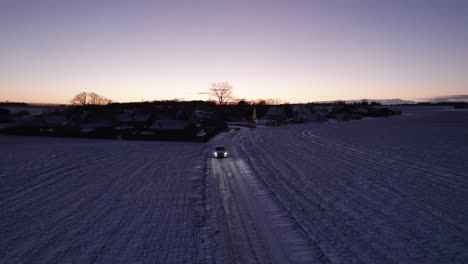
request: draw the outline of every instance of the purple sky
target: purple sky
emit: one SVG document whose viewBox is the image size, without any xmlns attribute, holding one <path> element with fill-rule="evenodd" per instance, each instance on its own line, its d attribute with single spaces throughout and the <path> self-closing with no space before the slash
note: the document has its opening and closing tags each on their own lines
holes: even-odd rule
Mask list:
<svg viewBox="0 0 468 264">
<path fill-rule="evenodd" d="M 130 1 L 2 0 L 0 6 L 0 100 L 57 103 L 66 103 L 75 94 L 81 91 L 93 91 L 117 101 L 132 101 L 182 98 L 187 100 L 208 98 L 198 93 L 207 91 L 210 83 L 216 81 L 228 81 L 234 86 L 238 98 L 280 98 L 292 102 L 344 99 L 375 98 L 395 98 L 414 99 L 468 94 L 468 1 L 410 1 L 351 1 L 276 0 L 260 1 L 177 1 Z"/>
</svg>

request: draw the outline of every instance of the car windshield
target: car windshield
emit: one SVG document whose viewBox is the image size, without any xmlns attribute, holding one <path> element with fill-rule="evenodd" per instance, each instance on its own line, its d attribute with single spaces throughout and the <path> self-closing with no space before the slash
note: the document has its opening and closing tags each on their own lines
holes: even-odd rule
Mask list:
<svg viewBox="0 0 468 264">
<path fill-rule="evenodd" d="M 226 149 L 223 147 L 216 147 L 216 150 L 220 151 L 224 151 Z"/>
</svg>

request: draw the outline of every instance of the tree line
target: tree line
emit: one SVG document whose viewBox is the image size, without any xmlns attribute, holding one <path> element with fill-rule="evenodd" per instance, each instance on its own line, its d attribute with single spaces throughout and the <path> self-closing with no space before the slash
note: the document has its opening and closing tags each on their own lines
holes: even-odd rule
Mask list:
<svg viewBox="0 0 468 264">
<path fill-rule="evenodd" d="M 112 101 L 109 99 L 103 96 L 93 92 L 82 92 L 74 96 L 70 102 L 73 105 L 79 106 L 92 105 L 106 105 L 111 103 Z"/>
<path fill-rule="evenodd" d="M 209 96 L 207 100 L 221 106 L 230 105 L 271 105 L 286 104 L 289 102 L 279 99 L 259 99 L 253 100 L 241 99 L 234 97 L 234 90 L 232 85 L 227 82 L 213 82 L 209 87 L 208 94 Z M 71 104 L 76 106 L 97 105 L 106 105 L 112 103 L 112 101 L 104 96 L 98 94 L 93 92 L 81 92 L 75 95 L 70 101 Z"/>
</svg>

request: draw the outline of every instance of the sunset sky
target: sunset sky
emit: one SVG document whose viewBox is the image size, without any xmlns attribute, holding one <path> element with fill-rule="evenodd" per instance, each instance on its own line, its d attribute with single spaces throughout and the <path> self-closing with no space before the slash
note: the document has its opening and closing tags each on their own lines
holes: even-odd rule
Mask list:
<svg viewBox="0 0 468 264">
<path fill-rule="evenodd" d="M 444 0 L 321 1 L 307 0 L 253 0 L 219 1 L 209 0 L 126 1 L 112 0 L 105 1 L 29 0 L 1 0 L 0 5 L 0 100 L 45 103 L 66 103 L 79 91 L 92 91 L 106 96 L 115 101 L 131 101 L 173 99 L 207 99 L 206 93 L 211 82 L 226 81 L 232 84 L 236 96 L 240 98 L 279 98 L 292 102 L 324 101 L 337 99 L 390 98 L 416 99 L 468 94 L 468 1 Z"/>
</svg>

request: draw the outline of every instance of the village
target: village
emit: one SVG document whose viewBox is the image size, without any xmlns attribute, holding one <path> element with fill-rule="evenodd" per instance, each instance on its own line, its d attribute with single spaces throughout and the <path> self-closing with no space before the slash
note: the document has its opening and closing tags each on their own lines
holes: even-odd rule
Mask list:
<svg viewBox="0 0 468 264">
<path fill-rule="evenodd" d="M 236 104 L 225 105 L 221 106 L 211 102 L 199 101 L 157 101 L 141 103 L 113 103 L 105 105 L 65 106 L 43 106 L 6 104 L 0 105 L 0 133 L 5 134 L 42 136 L 99 138 L 120 139 L 155 140 L 207 141 L 220 132 L 226 130 L 230 126 L 243 126 L 247 127 L 266 126 L 275 127 L 298 123 L 312 122 L 343 121 L 356 120 L 365 117 L 387 117 L 392 115 L 401 114 L 401 112 L 371 103 L 364 102 L 347 104 L 343 102 L 324 104 L 285 104 L 279 105 L 251 104 L 241 101 Z"/>
</svg>

